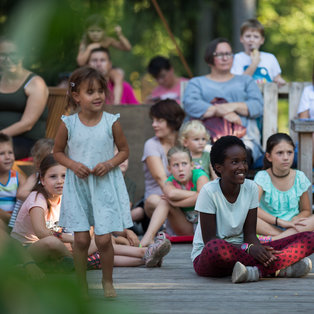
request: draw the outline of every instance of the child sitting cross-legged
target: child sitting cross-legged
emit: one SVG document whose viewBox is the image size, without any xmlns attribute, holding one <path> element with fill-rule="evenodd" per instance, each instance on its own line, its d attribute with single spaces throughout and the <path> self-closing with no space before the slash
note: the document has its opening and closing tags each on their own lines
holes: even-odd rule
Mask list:
<svg viewBox="0 0 314 314">
<path fill-rule="evenodd" d="M 195 203 L 199 192 L 204 184 L 209 181 L 208 175 L 201 169 L 193 169 L 192 158 L 188 149 L 181 146 L 174 146 L 169 150 L 167 155 L 168 159 L 168 167 L 171 175 L 166 182 L 165 193 L 155 210 L 151 218 L 148 228 L 141 241 L 141 246 L 147 246 L 154 242 L 154 237 L 167 218 L 170 226 L 177 235 L 193 235 L 198 218 L 194 210 Z M 162 251 L 166 248 L 170 248 L 170 243 L 166 241 L 162 241 L 165 237 L 163 233 L 159 233 L 155 241 L 155 249 Z"/>
<path fill-rule="evenodd" d="M 223 136 L 213 144 L 210 156 L 212 165 L 219 178 L 206 184 L 200 192 L 195 208 L 199 213 L 200 221 L 196 229 L 193 243 L 192 258 L 195 271 L 199 276 L 220 277 L 232 275 L 232 283 L 239 283 L 253 281 L 258 281 L 260 277 L 274 276 L 279 277 L 301 277 L 307 275 L 313 266 L 310 258 L 306 257 L 314 253 L 314 232 L 302 232 L 262 245 L 256 236 L 256 229 L 258 198 L 258 187 L 254 182 L 245 178 L 248 171 L 247 154 L 245 145 L 240 139 L 234 136 Z"/>
</svg>

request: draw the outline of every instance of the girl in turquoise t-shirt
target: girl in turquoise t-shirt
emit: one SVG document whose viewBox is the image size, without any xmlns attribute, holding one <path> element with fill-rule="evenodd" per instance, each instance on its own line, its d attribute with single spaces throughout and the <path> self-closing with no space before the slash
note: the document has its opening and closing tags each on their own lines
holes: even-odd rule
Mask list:
<svg viewBox="0 0 314 314">
<path fill-rule="evenodd" d="M 314 231 L 314 217 L 311 210 L 308 192 L 310 182 L 302 171 L 291 169 L 294 157 L 294 143 L 289 135 L 282 133 L 278 133 L 269 137 L 267 141 L 265 158 L 264 159 L 264 170 L 258 172 L 255 177 L 254 181 L 258 184 L 260 204 L 258 209 L 257 232 L 259 234 L 270 236 L 270 240 L 274 240 L 282 238 L 295 233 L 306 231 Z"/>
<path fill-rule="evenodd" d="M 198 194 L 203 185 L 209 181 L 208 175 L 202 169 L 193 169 L 192 158 L 188 149 L 180 146 L 174 146 L 169 150 L 167 155 L 168 159 L 168 169 L 171 174 L 166 182 L 165 193 L 155 210 L 152 216 L 148 228 L 141 241 L 141 246 L 147 246 L 153 242 L 155 235 L 167 218 L 173 231 L 178 235 L 194 235 L 194 226 L 197 222 L 197 216 L 195 213 L 194 208 Z"/>
</svg>

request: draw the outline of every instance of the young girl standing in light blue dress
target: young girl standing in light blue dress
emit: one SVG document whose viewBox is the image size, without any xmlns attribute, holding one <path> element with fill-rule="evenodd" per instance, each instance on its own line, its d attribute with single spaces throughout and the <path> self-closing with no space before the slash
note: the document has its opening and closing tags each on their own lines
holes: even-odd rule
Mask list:
<svg viewBox="0 0 314 314">
<path fill-rule="evenodd" d="M 115 297 L 116 293 L 114 289 L 112 280 L 113 262 L 113 249 L 111 241 L 111 232 L 120 231 L 133 225 L 129 208 L 129 200 L 122 173 L 118 165 L 128 158 L 129 152 L 127 142 L 118 120 L 119 114 L 113 115 L 103 111 L 107 89 L 105 78 L 97 70 L 87 67 L 83 67 L 73 72 L 69 80 L 68 98 L 69 107 L 78 112 L 69 116 L 62 116 L 62 121 L 57 134 L 54 149 L 54 154 L 57 161 L 67 167 L 66 179 L 64 186 L 60 218 L 60 224 L 74 232 L 74 243 L 73 252 L 76 271 L 85 289 L 87 290 L 86 270 L 87 253 L 90 242 L 90 227 L 94 226 L 95 240 L 100 255 L 103 277 L 102 281 L 106 297 Z M 118 153 L 114 156 L 114 144 L 118 149 Z M 68 149 L 67 155 L 65 151 L 66 145 Z"/>
</svg>

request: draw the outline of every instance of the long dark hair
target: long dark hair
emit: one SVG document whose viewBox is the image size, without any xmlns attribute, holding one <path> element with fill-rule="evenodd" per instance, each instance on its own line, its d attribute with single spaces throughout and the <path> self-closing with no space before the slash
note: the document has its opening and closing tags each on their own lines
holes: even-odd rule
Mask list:
<svg viewBox="0 0 314 314">
<path fill-rule="evenodd" d="M 283 141 L 287 142 L 289 144 L 295 149 L 295 145 L 292 139 L 288 134 L 284 133 L 278 133 L 271 135 L 268 139 L 266 145 L 266 153 L 271 154 L 272 151 L 274 147 L 278 144 Z M 265 170 L 272 167 L 272 163 L 266 158 L 266 154 L 265 154 L 263 162 L 263 169 Z"/>
<path fill-rule="evenodd" d="M 37 192 L 36 197 L 37 199 L 38 193 L 42 194 L 45 198 L 47 202 L 47 204 L 49 215 L 51 211 L 51 206 L 48 193 L 47 192 L 41 182 L 41 178 L 43 178 L 48 170 L 50 168 L 59 164 L 54 158 L 52 154 L 48 154 L 42 161 L 40 165 L 39 172 L 36 183 L 32 190 Z"/>
</svg>

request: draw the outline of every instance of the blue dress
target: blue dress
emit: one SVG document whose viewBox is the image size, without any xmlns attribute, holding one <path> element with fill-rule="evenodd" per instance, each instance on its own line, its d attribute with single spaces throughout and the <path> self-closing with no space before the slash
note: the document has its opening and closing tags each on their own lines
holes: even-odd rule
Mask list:
<svg viewBox="0 0 314 314">
<path fill-rule="evenodd" d="M 289 221 L 295 216 L 300 213 L 299 208 L 299 204 L 300 198 L 304 192 L 308 190 L 309 186 L 311 185 L 308 179 L 302 171 L 296 170 L 295 178 L 293 186 L 289 190 L 285 191 L 281 191 L 275 188 L 272 183 L 271 178 L 267 171 L 263 170 L 258 172 L 255 177 L 254 180 L 264 191 L 261 198 L 259 207 L 264 210 L 268 213 L 276 217 Z"/>
<path fill-rule="evenodd" d="M 82 179 L 78 178 L 71 169 L 67 169 L 62 198 L 60 218 L 60 225 L 71 231 L 77 232 L 90 230 L 90 226 L 94 226 L 95 234 L 100 235 L 109 233 L 115 231 L 120 231 L 133 225 L 130 213 L 129 203 L 129 199 L 123 176 L 119 167 L 116 167 L 107 174 L 103 176 L 95 176 L 91 174 L 86 178 Z M 80 120 L 78 114 L 74 114 L 70 116 L 62 116 L 62 119 L 65 124 L 68 131 L 68 157 L 73 160 L 82 163 L 92 170 L 98 163 L 111 159 L 114 155 L 114 142 L 112 130 L 112 125 L 121 115 L 114 115 L 104 112 L 99 124 L 92 126 L 86 126 Z"/>
</svg>

